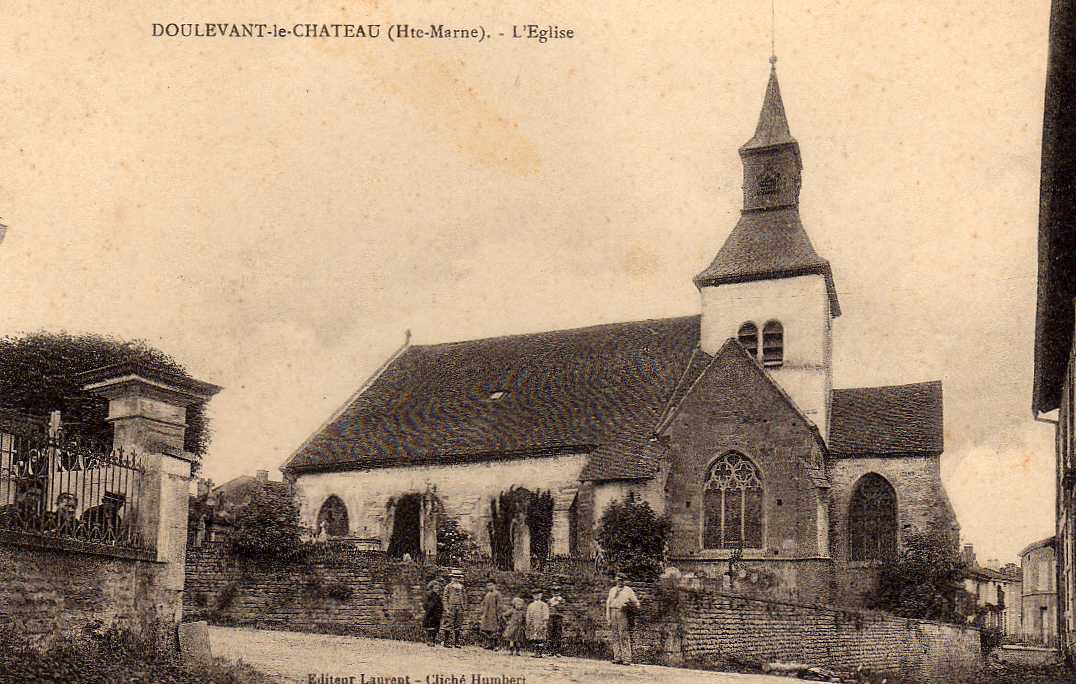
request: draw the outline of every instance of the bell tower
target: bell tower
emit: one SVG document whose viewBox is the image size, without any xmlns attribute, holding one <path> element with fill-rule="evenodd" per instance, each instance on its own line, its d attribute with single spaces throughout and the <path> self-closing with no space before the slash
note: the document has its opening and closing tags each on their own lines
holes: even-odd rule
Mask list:
<svg viewBox="0 0 1076 684">
<path fill-rule="evenodd" d="M 739 150 L 743 168 L 743 207 L 740 219 L 708 268 L 694 278 L 702 300 L 700 347 L 713 355 L 728 338 L 735 338 L 759 362 L 828 440 L 831 393 L 832 318 L 841 315 L 829 262 L 817 254 L 801 222 L 798 207 L 803 168 L 798 143 L 791 134 L 776 73 L 776 57 L 771 57 L 769 78 L 755 133 Z"/>
<path fill-rule="evenodd" d="M 798 143 L 790 134 L 776 73 L 776 57 L 771 57 L 771 71 L 755 134 L 739 151 L 744 169 L 744 211 L 798 206 L 801 182 L 802 165 Z"/>
</svg>

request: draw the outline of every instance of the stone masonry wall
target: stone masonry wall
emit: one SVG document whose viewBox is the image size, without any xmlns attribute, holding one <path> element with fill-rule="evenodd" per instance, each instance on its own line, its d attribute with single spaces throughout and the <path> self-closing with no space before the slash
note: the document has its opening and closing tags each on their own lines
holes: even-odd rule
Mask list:
<svg viewBox="0 0 1076 684">
<path fill-rule="evenodd" d="M 0 620 L 44 647 L 90 630 L 105 629 L 114 626 L 146 638 L 172 639 L 181 615 L 182 591 L 164 588 L 161 576 L 165 566 L 158 563 L 54 550 L 32 549 L 0 544 L 0 577 L 6 578 L 0 585 Z"/>
<path fill-rule="evenodd" d="M 856 483 L 867 473 L 876 473 L 889 481 L 897 494 L 898 542 L 902 544 L 903 537 L 910 532 L 925 532 L 949 534 L 955 544 L 960 534 L 956 518 L 941 481 L 939 457 L 911 456 L 907 457 L 861 457 L 832 459 L 829 465 L 829 473 L 832 483 L 829 514 L 831 523 L 830 551 L 837 567 L 837 584 L 834 602 L 854 607 L 863 605 L 865 595 L 873 589 L 877 581 L 877 567 L 864 563 L 849 562 L 848 522 L 851 499 Z"/>
<path fill-rule="evenodd" d="M 567 554 L 569 544 L 567 511 L 579 488 L 579 475 L 587 460 L 585 453 L 537 458 L 443 465 L 429 465 L 301 474 L 295 484 L 303 525 L 315 530 L 319 510 L 329 496 L 338 496 L 347 510 L 350 535 L 367 538 L 381 538 L 386 546 L 391 532 L 386 523 L 386 503 L 407 493 L 422 494 L 429 489 L 438 496 L 448 515 L 458 520 L 462 528 L 470 534 L 485 551 L 489 551 L 488 527 L 491 501 L 513 486 L 551 492 L 555 508 L 552 536 L 553 553 Z"/>
<path fill-rule="evenodd" d="M 772 579 L 771 588 L 783 597 L 796 590 L 805 602 L 829 603 L 832 573 L 825 541 L 827 533 L 824 516 L 820 514 L 824 491 L 814 481 L 811 470 L 822 468 L 822 454 L 814 432 L 742 353 L 703 375 L 668 427 L 670 468 L 667 482 L 668 496 L 666 511 L 673 523 L 669 549 L 671 562 L 683 570 L 711 574 L 724 572 L 731 550 L 702 548 L 705 510 L 704 483 L 715 459 L 731 450 L 747 456 L 759 470 L 762 481 L 762 549 L 743 549 L 743 561 L 752 561 L 752 572 L 763 572 Z"/>
<path fill-rule="evenodd" d="M 228 556 L 221 544 L 188 550 L 187 585 L 184 595 L 184 619 L 264 628 L 416 640 L 421 640 L 422 603 L 426 583 L 436 577 L 445 577 L 449 569 L 409 562 L 387 560 L 382 555 L 342 550 L 320 554 L 307 562 L 276 566 L 249 565 Z M 546 573 L 513 573 L 482 566 L 459 569 L 467 592 L 466 639 L 477 642 L 478 607 L 489 579 L 496 580 L 502 593 L 511 598 L 525 593 L 529 604 L 531 591 L 541 589 L 548 600 L 554 587 L 566 600 L 563 607 L 565 651 L 585 655 L 607 655 L 608 630 L 604 618 L 604 601 L 610 585 L 604 578 Z M 664 625 L 653 587 L 635 585 L 643 607 L 636 643 L 641 653 L 656 659 L 664 641 L 675 634 L 675 626 Z M 351 596 L 335 599 L 328 595 L 332 587 L 348 586 Z"/>
<path fill-rule="evenodd" d="M 977 668 L 981 659 L 980 633 L 975 628 L 899 618 L 888 614 L 840 610 L 752 599 L 707 591 L 685 591 L 680 611 L 683 627 L 683 655 L 686 660 L 757 662 L 798 662 L 816 664 L 842 671 L 852 671 L 860 666 L 876 672 L 900 672 L 921 681 L 947 682 L 954 670 Z"/>
<path fill-rule="evenodd" d="M 671 589 L 649 584 L 633 583 L 643 606 L 634 640 L 640 660 L 651 662 L 713 664 L 745 662 L 757 665 L 775 660 L 805 662 L 850 671 L 860 664 L 876 671 L 902 671 L 926 678 L 942 678 L 949 665 L 977 664 L 981 654 L 978 630 L 886 615 L 756 599 L 723 591 L 719 583 L 697 579 L 691 588 Z M 184 608 L 185 619 L 299 631 L 340 633 L 413 640 L 421 639 L 421 605 L 425 582 L 448 571 L 444 568 L 392 561 L 355 552 L 326 552 L 305 564 L 247 567 L 228 556 L 219 545 L 189 550 Z M 462 570 L 469 610 L 465 622 L 469 639 L 476 639 L 477 608 L 489 577 L 495 579 L 507 596 L 539 588 L 548 596 L 554 586 L 564 598 L 566 652 L 589 656 L 607 657 L 608 632 L 604 618 L 604 603 L 609 584 L 604 578 L 574 575 L 520 574 L 469 566 Z M 344 584 L 352 590 L 348 598 L 331 598 L 327 590 Z"/>
</svg>

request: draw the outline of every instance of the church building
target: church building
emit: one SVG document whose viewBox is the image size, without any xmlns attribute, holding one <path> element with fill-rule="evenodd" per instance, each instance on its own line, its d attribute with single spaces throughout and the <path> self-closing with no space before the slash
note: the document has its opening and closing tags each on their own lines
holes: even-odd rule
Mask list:
<svg viewBox="0 0 1076 684">
<path fill-rule="evenodd" d="M 323 522 L 343 536 L 379 541 L 390 555 L 434 553 L 438 525 L 451 518 L 473 537 L 481 552 L 521 571 L 550 556 L 592 557 L 596 550 L 594 530 L 606 506 L 633 493 L 672 521 L 668 561 L 682 570 L 717 576 L 727 571 L 732 556 L 761 593 L 857 606 L 871 587 L 878 562 L 896 556 L 906 535 L 917 532 L 940 534 L 957 543 L 958 525 L 940 479 L 943 434 L 941 381 L 882 387 L 835 388 L 832 373 L 833 322 L 842 313 L 829 262 L 815 251 L 799 216 L 802 165 L 799 145 L 790 132 L 775 70 L 772 66 L 755 134 L 739 149 L 744 171 L 742 215 L 714 260 L 694 278 L 702 302 L 699 315 L 433 345 L 405 345 L 281 466 L 301 501 L 304 523 L 319 530 Z"/>
</svg>

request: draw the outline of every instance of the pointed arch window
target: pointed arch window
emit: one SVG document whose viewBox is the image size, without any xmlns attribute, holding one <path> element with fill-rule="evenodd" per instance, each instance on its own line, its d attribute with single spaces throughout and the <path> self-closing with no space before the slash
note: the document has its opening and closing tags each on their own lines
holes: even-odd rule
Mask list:
<svg viewBox="0 0 1076 684">
<path fill-rule="evenodd" d="M 763 356 L 762 354 L 763 365 L 767 367 L 777 368 L 783 365 L 783 326 L 779 321 L 771 320 L 766 323 L 763 329 Z"/>
<path fill-rule="evenodd" d="M 854 561 L 887 560 L 895 558 L 897 554 L 897 503 L 895 491 L 889 482 L 882 476 L 872 473 L 862 477 L 854 489 L 850 506 L 849 527 L 850 559 Z"/>
<path fill-rule="evenodd" d="M 322 505 L 319 511 L 317 522 L 317 530 L 319 534 L 323 526 L 327 535 L 335 537 L 347 536 L 349 532 L 349 520 L 346 506 L 340 498 L 331 494 Z"/>
<path fill-rule="evenodd" d="M 763 525 L 762 518 L 763 483 L 760 471 L 750 459 L 740 453 L 730 452 L 715 461 L 708 471 L 704 485 L 703 548 L 710 549 L 762 548 Z"/>
<path fill-rule="evenodd" d="M 739 329 L 737 337 L 739 343 L 752 357 L 757 358 L 759 345 L 758 334 L 758 329 L 755 323 L 749 321 L 742 324 Z"/>
</svg>

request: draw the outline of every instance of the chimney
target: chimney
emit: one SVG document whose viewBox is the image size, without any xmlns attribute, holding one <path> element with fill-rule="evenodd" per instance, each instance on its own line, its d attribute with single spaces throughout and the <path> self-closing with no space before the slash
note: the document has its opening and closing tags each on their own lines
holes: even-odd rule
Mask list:
<svg viewBox="0 0 1076 684">
<path fill-rule="evenodd" d="M 197 496 L 201 497 L 209 494 L 211 487 L 211 483 L 208 479 L 202 478 L 198 478 L 197 483 Z"/>
<path fill-rule="evenodd" d="M 970 567 L 978 567 L 974 550 L 972 544 L 965 544 L 963 548 L 963 557 L 966 564 Z"/>
<path fill-rule="evenodd" d="M 266 483 L 268 480 L 268 470 L 256 470 L 256 480 L 260 483 Z"/>
</svg>

